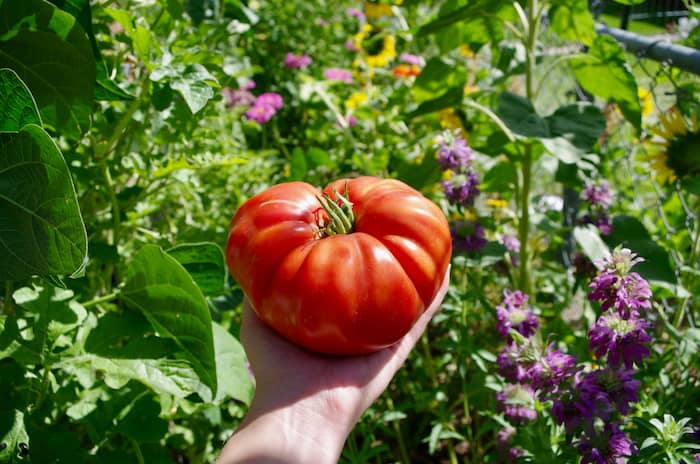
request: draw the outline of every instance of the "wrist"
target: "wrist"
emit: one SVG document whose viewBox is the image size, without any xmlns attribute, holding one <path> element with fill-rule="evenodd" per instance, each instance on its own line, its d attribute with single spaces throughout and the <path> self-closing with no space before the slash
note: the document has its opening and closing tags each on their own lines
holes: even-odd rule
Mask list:
<svg viewBox="0 0 700 464">
<path fill-rule="evenodd" d="M 288 404 L 269 405 L 262 400 L 254 400 L 246 417 L 225 447 L 217 463 L 222 464 L 244 462 L 248 463 L 267 462 L 304 463 L 312 462 L 320 464 L 329 463 L 337 463 L 345 441 L 354 424 L 346 422 L 346 416 L 340 413 L 334 418 L 325 407 L 320 407 L 317 394 Z"/>
</svg>

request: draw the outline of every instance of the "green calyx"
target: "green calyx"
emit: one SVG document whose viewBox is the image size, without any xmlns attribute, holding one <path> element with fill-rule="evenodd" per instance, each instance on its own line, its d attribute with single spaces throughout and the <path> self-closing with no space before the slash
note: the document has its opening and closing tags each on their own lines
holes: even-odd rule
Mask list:
<svg viewBox="0 0 700 464">
<path fill-rule="evenodd" d="M 318 200 L 328 216 L 328 220 L 320 229 L 320 233 L 321 237 L 342 234 L 348 234 L 354 232 L 354 215 L 352 209 L 353 205 L 346 196 L 339 194 L 334 190 L 332 198 L 330 195 L 325 194 L 321 196 L 317 196 Z"/>
</svg>

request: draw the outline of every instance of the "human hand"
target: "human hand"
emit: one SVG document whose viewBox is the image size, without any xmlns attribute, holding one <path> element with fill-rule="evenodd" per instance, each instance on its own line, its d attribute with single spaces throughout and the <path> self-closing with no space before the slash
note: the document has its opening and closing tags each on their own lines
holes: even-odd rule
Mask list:
<svg viewBox="0 0 700 464">
<path fill-rule="evenodd" d="M 438 292 L 429 306 L 406 335 L 394 345 L 374 353 L 366 355 L 342 357 L 319 354 L 308 351 L 284 339 L 258 319 L 246 299 L 244 303 L 241 331 L 241 340 L 248 356 L 256 381 L 256 392 L 247 417 L 226 446 L 217 463 L 242 462 L 239 458 L 245 455 L 245 462 L 336 462 L 346 438 L 362 414 L 386 388 L 426 328 L 430 320 L 439 309 L 449 284 L 449 268 Z M 261 454 L 255 454 L 255 440 L 268 440 Z M 277 440 L 276 448 L 268 441 Z"/>
</svg>

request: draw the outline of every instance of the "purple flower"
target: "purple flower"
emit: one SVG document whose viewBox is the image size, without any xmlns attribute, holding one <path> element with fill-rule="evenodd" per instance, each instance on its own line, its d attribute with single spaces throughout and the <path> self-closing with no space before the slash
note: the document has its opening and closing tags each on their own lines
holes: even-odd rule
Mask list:
<svg viewBox="0 0 700 464">
<path fill-rule="evenodd" d="M 474 157 L 466 141 L 460 135 L 454 136 L 448 133 L 442 137 L 437 156 L 438 162 L 443 170 L 451 170 L 456 172 L 460 172 L 471 167 Z"/>
<path fill-rule="evenodd" d="M 254 104 L 256 106 L 268 106 L 276 110 L 282 109 L 283 103 L 283 99 L 281 95 L 276 93 L 268 92 L 262 94 L 258 96 Z"/>
<path fill-rule="evenodd" d="M 524 294 L 518 290 L 512 292 L 506 289 L 503 293 L 504 298 L 502 304 L 496 307 L 497 329 L 504 337 L 510 338 L 509 332 L 512 327 L 514 329 L 525 337 L 528 337 L 534 334 L 539 326 L 539 322 L 535 314 L 530 310 L 523 308 L 524 303 L 528 300 L 528 295 Z"/>
<path fill-rule="evenodd" d="M 537 415 L 534 403 L 535 398 L 534 391 L 531 386 L 523 384 L 515 383 L 506 385 L 503 390 L 496 393 L 497 405 L 498 412 L 502 412 L 512 422 L 518 424 L 523 424 L 536 419 Z"/>
<path fill-rule="evenodd" d="M 479 222 L 474 222 L 464 220 L 466 221 L 457 221 L 450 227 L 454 249 L 458 252 L 463 252 L 467 253 L 471 252 L 475 252 L 479 250 L 488 243 L 488 241 L 485 236 L 485 231 Z"/>
<path fill-rule="evenodd" d="M 608 367 L 591 373 L 591 375 L 595 375 L 596 380 L 603 390 L 607 392 L 611 402 L 616 404 L 618 409 L 621 414 L 626 415 L 631 411 L 631 405 L 638 402 L 638 389 L 641 382 L 633 378 L 635 371 L 631 369 L 620 368 L 614 369 Z"/>
<path fill-rule="evenodd" d="M 561 390 L 552 400 L 551 412 L 557 424 L 564 425 L 567 435 L 572 435 L 581 422 L 585 410 L 581 409 L 577 396 L 577 389 L 571 388 Z"/>
<path fill-rule="evenodd" d="M 577 370 L 576 359 L 574 356 L 563 353 L 557 349 L 553 349 L 553 343 L 547 347 L 546 351 L 528 370 L 527 374 L 532 380 L 533 386 L 537 389 L 541 391 L 543 395 L 556 392 L 561 383 L 575 374 Z"/>
<path fill-rule="evenodd" d="M 323 74 L 326 79 L 340 81 L 346 83 L 352 83 L 353 81 L 352 74 L 350 70 L 339 68 L 326 68 Z"/>
<path fill-rule="evenodd" d="M 276 112 L 276 111 L 273 107 L 264 105 L 254 105 L 246 111 L 245 114 L 248 118 L 257 122 L 261 124 L 268 122 Z"/>
<path fill-rule="evenodd" d="M 252 105 L 255 101 L 255 96 L 247 90 L 234 90 L 228 87 L 222 88 L 222 93 L 226 103 L 226 108 L 233 108 L 239 106 L 248 106 Z"/>
<path fill-rule="evenodd" d="M 346 14 L 349 16 L 354 17 L 360 20 L 364 20 L 365 16 L 364 12 L 356 8 L 346 8 Z"/>
<path fill-rule="evenodd" d="M 652 295 L 648 282 L 635 272 L 629 272 L 634 265 L 644 260 L 627 249 L 617 247 L 610 258 L 596 263 L 601 269 L 599 273 L 592 281 L 590 285 L 589 300 L 601 302 L 601 307 L 604 312 L 613 306 L 625 318 L 630 318 L 641 308 L 651 308 L 650 299 Z"/>
<path fill-rule="evenodd" d="M 582 199 L 589 202 L 592 206 L 607 210 L 612 202 L 613 195 L 606 180 L 601 180 L 598 184 L 592 183 L 588 183 L 585 187 L 581 195 Z"/>
<path fill-rule="evenodd" d="M 635 362 L 641 362 L 643 358 L 650 355 L 650 351 L 646 344 L 652 341 L 645 329 L 650 325 L 643 320 L 633 317 L 626 319 L 622 318 L 618 313 L 610 312 L 600 316 L 593 327 L 589 331 L 589 347 L 600 359 L 607 354 L 610 366 L 619 366 L 622 361 L 627 368 L 632 368 Z"/>
<path fill-rule="evenodd" d="M 296 54 L 288 52 L 285 57 L 284 63 L 287 68 L 291 68 L 298 69 L 304 68 L 311 64 L 312 60 L 310 56 L 305 54 Z"/>
<path fill-rule="evenodd" d="M 351 52 L 355 52 L 359 50 L 358 49 L 353 40 L 349 39 L 345 41 L 344 45 L 347 50 Z"/>
<path fill-rule="evenodd" d="M 476 198 L 480 194 L 479 181 L 476 172 L 470 171 L 468 173 L 455 175 L 451 179 L 442 181 L 441 185 L 449 202 L 456 205 L 468 206 L 473 204 Z"/>
<path fill-rule="evenodd" d="M 353 127 L 358 123 L 358 119 L 353 115 L 349 114 L 345 116 L 345 122 L 349 128 Z M 337 119 L 336 124 L 336 125 L 340 127 L 343 127 L 344 123 Z"/>
<path fill-rule="evenodd" d="M 627 458 L 636 452 L 636 448 L 626 434 L 620 430 L 618 423 L 607 423 L 600 432 L 590 431 L 583 435 L 579 441 L 578 446 L 578 450 L 582 457 L 581 464 L 623 464 L 627 462 Z"/>
<path fill-rule="evenodd" d="M 529 381 L 528 372 L 529 364 L 522 359 L 521 350 L 521 346 L 514 344 L 509 344 L 501 350 L 497 356 L 498 373 L 507 381 L 512 383 Z"/>
<path fill-rule="evenodd" d="M 419 56 L 407 53 L 404 53 L 400 55 L 399 60 L 404 63 L 415 65 L 417 66 L 421 66 L 423 62 L 423 59 Z"/>
<path fill-rule="evenodd" d="M 516 446 L 512 446 L 513 437 L 516 435 L 516 429 L 512 427 L 505 427 L 497 432 L 496 443 L 496 447 L 500 455 L 501 461 L 508 464 L 515 463 L 517 462 L 519 458 L 523 457 L 525 454 L 524 450 L 520 447 Z"/>
<path fill-rule="evenodd" d="M 501 238 L 501 243 L 505 246 L 508 251 L 515 253 L 519 253 L 521 244 L 517 236 L 512 234 L 502 234 L 500 238 Z"/>
</svg>

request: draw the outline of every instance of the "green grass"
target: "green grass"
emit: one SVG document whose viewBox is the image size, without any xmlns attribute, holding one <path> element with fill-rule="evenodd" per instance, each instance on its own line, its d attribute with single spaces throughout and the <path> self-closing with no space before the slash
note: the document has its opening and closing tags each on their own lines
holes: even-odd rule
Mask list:
<svg viewBox="0 0 700 464">
<path fill-rule="evenodd" d="M 643 35 L 654 35 L 666 33 L 668 32 L 664 27 L 646 22 L 640 21 L 630 21 L 628 27 L 628 31 Z M 618 16 L 604 13 L 600 15 L 599 20 L 610 27 L 620 28 L 620 17 Z"/>
</svg>

